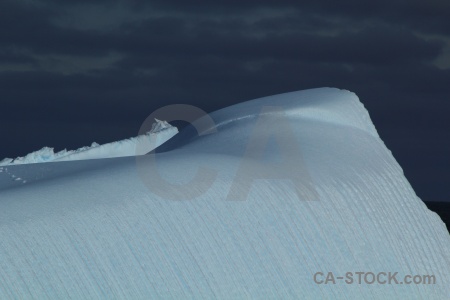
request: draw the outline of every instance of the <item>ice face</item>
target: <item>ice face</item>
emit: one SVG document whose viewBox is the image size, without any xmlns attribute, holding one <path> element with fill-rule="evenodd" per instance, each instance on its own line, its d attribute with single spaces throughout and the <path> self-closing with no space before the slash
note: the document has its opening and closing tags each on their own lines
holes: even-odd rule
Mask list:
<svg viewBox="0 0 450 300">
<path fill-rule="evenodd" d="M 367 112 L 353 93 L 335 89 L 316 89 L 256 99 L 212 113 L 218 131 L 198 138 L 180 139 L 189 143 L 176 145 L 177 134 L 172 151 L 138 157 L 11 166 L 4 167 L 0 177 L 0 298 L 107 299 L 200 298 L 213 299 L 266 298 L 281 299 L 447 299 L 450 292 L 450 238 L 444 225 L 437 215 L 429 211 L 415 194 L 395 159 L 379 137 Z M 358 283 L 356 272 L 397 273 L 396 280 L 401 281 L 407 275 L 434 275 L 437 284 L 430 284 Z M 300 174 L 300 184 L 311 183 L 314 199 L 297 192 L 291 177 L 270 179 L 252 171 L 259 159 L 276 169 L 280 162 L 287 174 Z M 230 190 L 245 191 L 250 183 L 250 189 L 244 200 L 227 200 Z M 9 185 L 12 176 L 27 180 L 26 184 Z M 193 180 L 208 173 L 209 186 Z M 353 273 L 352 285 L 336 278 Z M 334 274 L 335 282 L 324 282 L 329 271 Z M 235 181 L 245 163 L 244 179 Z M 276 106 L 284 110 L 263 110 L 268 106 Z M 250 145 L 267 145 L 264 151 Z M 298 150 L 290 151 L 295 142 Z M 258 124 L 263 124 L 263 130 L 257 130 Z M 293 162 L 301 158 L 301 165 Z"/>
</svg>

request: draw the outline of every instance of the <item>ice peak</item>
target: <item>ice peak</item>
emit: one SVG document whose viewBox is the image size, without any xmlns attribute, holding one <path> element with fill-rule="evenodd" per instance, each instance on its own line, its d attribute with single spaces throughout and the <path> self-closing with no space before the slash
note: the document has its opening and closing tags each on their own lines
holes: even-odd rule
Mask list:
<svg viewBox="0 0 450 300">
<path fill-rule="evenodd" d="M 156 133 L 169 128 L 173 128 L 172 124 L 171 126 L 167 121 L 160 120 L 155 118 L 155 120 L 156 122 L 152 124 L 152 127 L 149 133 Z"/>
</svg>

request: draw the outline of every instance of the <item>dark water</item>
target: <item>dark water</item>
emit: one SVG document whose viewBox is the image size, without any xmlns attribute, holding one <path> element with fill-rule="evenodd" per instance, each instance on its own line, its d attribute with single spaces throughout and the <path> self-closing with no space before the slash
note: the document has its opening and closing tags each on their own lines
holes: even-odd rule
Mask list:
<svg viewBox="0 0 450 300">
<path fill-rule="evenodd" d="M 437 213 L 441 218 L 446 225 L 450 233 L 450 202 L 425 202 L 425 203 L 429 209 Z"/>
</svg>

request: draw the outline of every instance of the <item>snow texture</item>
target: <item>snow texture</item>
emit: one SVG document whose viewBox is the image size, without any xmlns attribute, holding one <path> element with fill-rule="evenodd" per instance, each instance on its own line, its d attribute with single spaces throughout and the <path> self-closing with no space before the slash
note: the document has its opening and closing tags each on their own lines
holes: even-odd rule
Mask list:
<svg viewBox="0 0 450 300">
<path fill-rule="evenodd" d="M 177 128 L 172 126 L 168 122 L 155 119 L 152 128 L 148 133 L 136 137 L 115 142 L 101 145 L 94 142 L 91 146 L 87 146 L 74 150 L 68 151 L 65 149 L 55 153 L 53 148 L 45 147 L 37 151 L 30 153 L 23 157 L 18 157 L 14 159 L 6 158 L 0 161 L 0 166 L 23 164 L 40 163 L 56 161 L 63 161 L 80 160 L 95 159 L 141 155 L 146 154 L 165 142 L 172 137 L 178 132 Z M 145 144 L 145 147 L 138 147 L 139 144 Z M 136 149 L 141 149 L 141 152 L 136 152 Z"/>
<path fill-rule="evenodd" d="M 172 142 L 172 149 L 152 155 L 95 160 L 70 161 L 47 164 L 12 165 L 0 167 L 0 299 L 333 299 L 450 299 L 450 237 L 442 221 L 415 194 L 395 159 L 379 137 L 365 109 L 355 94 L 344 90 L 324 88 L 290 93 L 258 99 L 229 107 L 211 114 L 217 132 L 198 137 L 188 136 L 182 131 L 163 146 Z M 249 141 L 264 139 L 264 134 L 255 129 L 260 120 L 266 120 L 264 129 L 274 134 L 261 160 L 275 162 L 287 160 L 284 171 L 291 175 L 290 163 L 314 189 L 308 189 L 299 197 L 289 179 L 255 179 L 245 200 L 226 200 L 231 189 L 245 194 L 248 181 L 234 181 L 243 163 L 256 163 L 258 159 L 246 156 Z M 435 275 L 435 285 L 349 284 L 339 281 L 334 284 L 315 284 L 312 276 L 317 272 L 332 272 L 337 276 L 358 272 L 398 272 L 399 277 L 410 274 Z M 141 170 L 157 170 L 166 183 L 188 184 L 192 188 L 178 194 L 178 201 L 167 199 L 180 190 L 170 189 L 159 181 L 154 187 Z M 204 172 L 212 185 L 200 194 L 203 185 L 192 182 L 195 175 Z M 280 157 L 285 142 L 291 146 L 297 141 L 301 153 L 288 152 Z M 283 107 L 285 113 L 261 111 L 267 105 Z M 199 192 L 192 200 L 188 199 L 190 191 Z M 11 179 L 27 180 L 26 185 Z M 303 165 L 296 164 L 295 159 L 302 159 Z M 286 119 L 291 129 L 286 130 Z"/>
</svg>

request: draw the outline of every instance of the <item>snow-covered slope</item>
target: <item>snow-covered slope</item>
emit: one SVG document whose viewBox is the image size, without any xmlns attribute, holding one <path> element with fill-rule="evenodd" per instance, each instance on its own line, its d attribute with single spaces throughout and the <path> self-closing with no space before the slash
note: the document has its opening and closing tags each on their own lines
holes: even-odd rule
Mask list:
<svg viewBox="0 0 450 300">
<path fill-rule="evenodd" d="M 156 119 L 150 131 L 144 134 L 131 138 L 115 142 L 100 145 L 94 142 L 91 146 L 87 146 L 74 150 L 67 151 L 66 149 L 55 153 L 53 148 L 45 147 L 37 151 L 30 153 L 23 157 L 18 157 L 14 159 L 6 158 L 0 161 L 0 166 L 50 162 L 53 161 L 65 161 L 122 157 L 146 154 L 165 142 L 178 133 L 177 128 L 172 126 L 167 122 Z M 136 148 L 141 151 L 136 152 Z"/>
<path fill-rule="evenodd" d="M 198 137 L 181 132 L 169 141 L 170 147 L 155 155 L 87 161 L 76 161 L 3 167 L 0 174 L 0 299 L 18 298 L 25 299 L 148 299 L 161 298 L 184 299 L 245 299 L 249 298 L 276 299 L 447 299 L 450 294 L 450 237 L 439 217 L 427 209 L 406 180 L 400 167 L 379 137 L 366 111 L 355 95 L 347 91 L 326 88 L 310 90 L 262 98 L 223 109 L 212 114 L 216 132 Z M 435 275 L 436 285 L 358 283 L 355 272 L 398 272 L 399 282 L 406 275 Z M 353 271 L 355 280 L 352 285 L 337 279 L 335 284 L 316 284 L 313 276 L 318 272 L 332 272 L 337 277 Z M 27 183 L 8 185 L 13 176 L 23 178 Z M 183 189 L 174 184 L 188 184 Z"/>
</svg>

